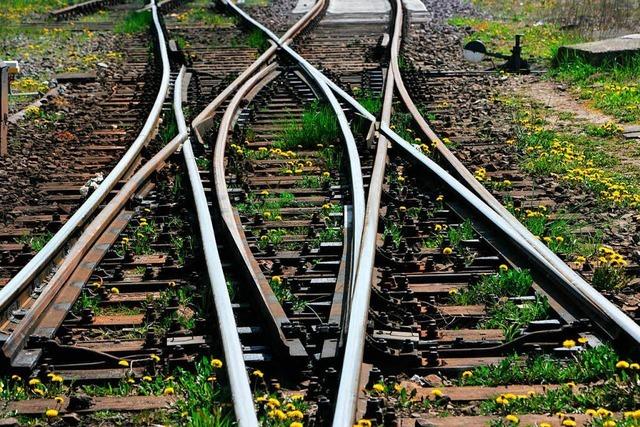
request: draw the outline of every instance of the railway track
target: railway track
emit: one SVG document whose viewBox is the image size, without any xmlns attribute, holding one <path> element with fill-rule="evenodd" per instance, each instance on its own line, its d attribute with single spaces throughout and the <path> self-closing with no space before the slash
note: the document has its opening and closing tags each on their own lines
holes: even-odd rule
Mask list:
<svg viewBox="0 0 640 427">
<path fill-rule="evenodd" d="M 231 3 L 222 4 L 246 26 L 241 32 L 234 22 L 217 34 L 224 43 L 213 48 L 203 42 L 207 29 L 172 22 L 166 41 L 157 6 L 151 2 L 163 72 L 162 83 L 149 119 L 127 155 L 127 166 L 118 165 L 84 205 L 54 238 L 0 290 L 5 318 L 2 350 L 13 377 L 10 392 L 49 397 L 7 403 L 11 411 L 54 418 L 104 410 L 153 411 L 147 418 L 124 418 L 127 422 L 230 423 L 232 408 L 239 425 L 407 425 L 603 424 L 627 416 L 631 426 L 637 402 L 637 372 L 631 358 L 637 355 L 638 326 L 589 286 L 513 218 L 452 155 L 417 110 L 403 83 L 398 61 L 404 17 L 401 2 L 394 3 L 388 28 L 366 22 L 348 26 L 323 11 L 328 5 L 320 1 L 280 38 Z M 150 143 L 157 151 L 146 163 L 130 153 L 149 140 L 158 125 L 164 140 Z M 167 103 L 161 126 L 157 121 L 171 80 L 174 84 L 171 107 Z M 243 33 L 262 38 L 255 47 L 236 44 Z M 71 244 L 67 239 L 87 218 L 92 220 Z M 193 118 L 194 142 L 190 141 L 185 116 Z M 126 169 L 128 179 L 106 199 Z M 231 57 L 231 67 L 219 67 L 217 59 Z M 186 98 L 190 111 L 186 115 L 181 106 Z M 57 266 L 47 265 L 54 258 L 62 258 Z M 63 258 L 62 244 L 70 248 Z"/>
</svg>

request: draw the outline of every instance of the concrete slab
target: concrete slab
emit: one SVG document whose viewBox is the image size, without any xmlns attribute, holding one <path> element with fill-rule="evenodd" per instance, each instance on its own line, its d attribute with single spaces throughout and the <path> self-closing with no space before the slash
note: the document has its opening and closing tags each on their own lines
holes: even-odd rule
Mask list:
<svg viewBox="0 0 640 427">
<path fill-rule="evenodd" d="M 623 61 L 632 55 L 640 52 L 640 34 L 632 34 L 630 35 L 609 39 L 560 47 L 558 53 L 559 57 L 564 57 L 579 56 L 584 58 L 590 63 L 594 65 L 598 65 L 607 60 Z"/>
<path fill-rule="evenodd" d="M 315 0 L 298 0 L 297 4 L 296 5 L 292 11 L 293 14 L 303 14 L 308 12 L 315 3 Z"/>
<path fill-rule="evenodd" d="M 422 1 L 418 0 L 403 0 L 404 7 L 410 12 L 427 12 L 426 6 L 425 5 Z"/>
<path fill-rule="evenodd" d="M 388 14 L 391 10 L 391 4 L 386 0 L 331 0 L 327 12 L 330 14 Z"/>
<path fill-rule="evenodd" d="M 432 14 L 428 12 L 424 3 L 420 0 L 402 0 L 404 7 L 407 12 L 409 23 L 429 22 L 432 18 Z"/>
</svg>

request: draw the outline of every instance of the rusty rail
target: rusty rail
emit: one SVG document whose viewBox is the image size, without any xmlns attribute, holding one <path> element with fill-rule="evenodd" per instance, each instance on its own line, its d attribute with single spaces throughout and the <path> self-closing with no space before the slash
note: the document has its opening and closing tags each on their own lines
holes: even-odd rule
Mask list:
<svg viewBox="0 0 640 427">
<path fill-rule="evenodd" d="M 474 176 L 446 146 L 430 127 L 417 109 L 404 85 L 398 63 L 397 53 L 392 59 L 391 64 L 397 90 L 410 113 L 428 139 L 436 144 L 437 149 L 454 173 L 462 179 L 462 183 L 471 191 L 466 195 L 475 197 L 474 206 L 478 202 L 488 207 L 499 216 L 495 219 L 500 223 L 499 227 L 507 233 L 513 235 L 513 239 L 521 242 L 526 252 L 540 263 L 566 291 L 581 299 L 592 314 L 596 316 L 601 323 L 601 329 L 609 331 L 612 338 L 616 338 L 620 332 L 626 334 L 636 342 L 640 344 L 640 326 L 596 290 L 543 243 L 539 240 L 506 209 Z M 394 140 L 406 151 L 440 176 L 440 172 L 432 169 L 436 164 L 429 164 L 423 160 L 428 158 L 414 149 L 409 150 L 406 141 L 400 140 L 396 134 Z M 397 13 L 402 17 L 402 4 L 400 0 L 396 0 Z M 449 181 L 459 183 L 448 174 Z M 474 200 L 463 196 L 468 201 Z M 615 328 L 620 328 L 616 333 Z"/>
<path fill-rule="evenodd" d="M 182 149 L 190 181 L 196 209 L 207 270 L 212 291 L 226 363 L 226 368 L 233 398 L 235 415 L 239 426 L 243 427 L 256 426 L 258 422 L 253 404 L 253 398 L 245 364 L 243 358 L 242 346 L 238 335 L 236 323 L 217 246 L 211 215 L 198 168 L 190 141 L 187 137 Z M 174 109 L 177 126 L 180 134 L 189 134 L 182 110 L 183 81 L 186 69 L 183 65 L 176 80 L 174 94 Z"/>
<path fill-rule="evenodd" d="M 343 315 L 344 323 L 347 323 L 351 311 L 350 306 L 353 299 L 354 286 L 360 254 L 365 215 L 365 197 L 360 158 L 354 138 L 343 110 L 335 95 L 337 86 L 327 79 L 316 69 L 290 48 L 286 42 L 279 38 L 271 31 L 233 3 L 226 0 L 221 0 L 224 4 L 249 23 L 260 30 L 274 43 L 297 61 L 308 76 L 314 80 L 334 111 L 344 137 L 349 161 L 350 180 L 353 202 L 353 218 L 351 250 L 349 256 L 350 276 L 346 290 L 348 296 L 343 302 Z M 339 93 L 346 94 L 338 88 Z M 347 331 L 343 327 L 342 334 Z"/>
<path fill-rule="evenodd" d="M 49 16 L 51 16 L 57 20 L 60 20 L 72 15 L 79 13 L 93 12 L 100 9 L 108 5 L 119 3 L 123 2 L 123 0 L 90 0 L 72 5 L 50 12 Z"/>
<path fill-rule="evenodd" d="M 14 302 L 17 295 L 24 290 L 56 255 L 71 238 L 89 219 L 122 177 L 132 168 L 143 147 L 153 136 L 158 125 L 163 104 L 169 89 L 170 77 L 170 71 L 168 55 L 164 36 L 155 4 L 155 0 L 151 0 L 154 26 L 154 30 L 157 34 L 158 43 L 163 66 L 161 84 L 152 109 L 140 133 L 133 143 L 114 168 L 100 185 L 67 221 L 64 225 L 38 253 L 0 290 L 0 310 L 6 310 Z"/>
</svg>

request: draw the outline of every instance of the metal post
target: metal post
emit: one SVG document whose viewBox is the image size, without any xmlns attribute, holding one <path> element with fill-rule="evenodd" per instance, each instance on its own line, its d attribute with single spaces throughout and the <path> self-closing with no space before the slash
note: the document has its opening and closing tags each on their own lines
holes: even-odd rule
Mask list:
<svg viewBox="0 0 640 427">
<path fill-rule="evenodd" d="M 0 61 L 0 157 L 5 157 L 8 153 L 8 104 L 9 82 L 9 64 L 3 61 Z"/>
</svg>

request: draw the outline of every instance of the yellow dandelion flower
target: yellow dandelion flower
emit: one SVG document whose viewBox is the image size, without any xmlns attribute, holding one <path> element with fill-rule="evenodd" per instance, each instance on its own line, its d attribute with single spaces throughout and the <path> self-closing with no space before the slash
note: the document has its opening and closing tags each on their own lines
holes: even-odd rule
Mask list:
<svg viewBox="0 0 640 427">
<path fill-rule="evenodd" d="M 471 371 L 465 371 L 462 373 L 462 377 L 465 378 L 469 378 L 473 377 L 473 372 Z"/>
<path fill-rule="evenodd" d="M 258 377 L 258 378 L 262 378 L 264 377 L 264 373 L 262 371 L 258 370 L 254 370 L 252 373 L 252 375 Z"/>
<path fill-rule="evenodd" d="M 373 385 L 372 389 L 377 392 L 384 392 L 384 385 L 378 383 Z"/>
<path fill-rule="evenodd" d="M 64 397 L 60 396 L 57 396 L 54 398 L 57 403 L 59 404 L 63 404 L 65 400 Z"/>
<path fill-rule="evenodd" d="M 453 251 L 452 248 L 448 247 L 445 247 L 442 251 L 443 254 L 446 255 L 451 255 Z"/>
<path fill-rule="evenodd" d="M 631 366 L 630 365 L 627 361 L 621 360 L 616 363 L 616 368 L 621 369 L 627 369 Z"/>
<path fill-rule="evenodd" d="M 436 388 L 431 391 L 431 395 L 432 395 L 438 398 L 443 396 L 443 394 L 442 390 Z"/>
<path fill-rule="evenodd" d="M 143 381 L 147 382 L 151 382 L 152 381 L 152 377 L 147 375 L 148 376 L 144 376 L 142 377 Z"/>
<path fill-rule="evenodd" d="M 508 271 L 509 267 L 505 264 L 501 264 L 499 267 L 499 269 L 500 271 L 504 272 Z"/>
<path fill-rule="evenodd" d="M 116 295 L 120 293 L 119 289 L 116 287 L 112 287 L 110 290 L 110 291 L 112 294 L 116 294 Z"/>
<path fill-rule="evenodd" d="M 118 363 L 118 365 L 123 367 L 127 367 L 129 366 L 129 362 L 126 360 L 120 360 Z"/>
<path fill-rule="evenodd" d="M 287 417 L 291 419 L 297 420 L 301 420 L 304 418 L 304 414 L 299 410 L 295 410 L 287 412 Z"/>
<path fill-rule="evenodd" d="M 223 362 L 219 359 L 212 359 L 211 362 L 211 366 L 214 368 L 220 368 L 223 366 Z"/>
<path fill-rule="evenodd" d="M 34 386 L 41 383 L 41 381 L 40 380 L 36 378 L 33 378 L 29 380 L 28 384 L 32 386 Z"/>
<path fill-rule="evenodd" d="M 514 424 L 518 424 L 519 423 L 519 419 L 516 415 L 510 414 L 506 416 L 505 415 L 505 420 L 509 422 Z"/>
<path fill-rule="evenodd" d="M 169 395 L 173 395 L 174 393 L 175 392 L 173 387 L 166 387 L 163 392 L 163 395 L 167 396 Z"/>
<path fill-rule="evenodd" d="M 566 348 L 572 348 L 576 346 L 576 344 L 574 340 L 566 340 L 561 344 Z"/>
<path fill-rule="evenodd" d="M 46 410 L 45 415 L 50 418 L 57 417 L 59 413 L 60 412 L 56 409 L 52 408 Z"/>
</svg>

